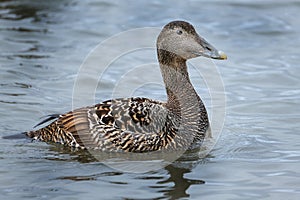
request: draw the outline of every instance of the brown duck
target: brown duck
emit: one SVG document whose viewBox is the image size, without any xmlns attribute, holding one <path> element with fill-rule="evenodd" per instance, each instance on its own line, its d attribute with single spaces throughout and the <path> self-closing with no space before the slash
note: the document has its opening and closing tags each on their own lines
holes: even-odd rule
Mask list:
<svg viewBox="0 0 300 200">
<path fill-rule="evenodd" d="M 194 143 L 201 145 L 209 129 L 209 122 L 207 112 L 204 105 L 190 81 L 187 69 L 186 60 L 201 56 L 216 59 L 227 59 L 226 55 L 218 51 L 201 37 L 196 32 L 192 25 L 183 21 L 174 21 L 167 24 L 160 33 L 157 40 L 157 51 L 158 59 L 167 94 L 167 102 L 161 102 L 145 98 L 128 98 L 108 100 L 95 105 L 77 109 L 61 115 L 53 115 L 38 125 L 56 119 L 52 123 L 41 129 L 27 132 L 26 135 L 31 138 L 42 141 L 59 143 L 76 148 L 91 148 L 111 152 L 146 152 L 162 150 L 188 149 Z"/>
</svg>

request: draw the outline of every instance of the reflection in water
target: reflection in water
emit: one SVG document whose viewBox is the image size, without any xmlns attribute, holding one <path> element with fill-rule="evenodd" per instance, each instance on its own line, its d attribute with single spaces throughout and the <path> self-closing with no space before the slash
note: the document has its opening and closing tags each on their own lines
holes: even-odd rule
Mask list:
<svg viewBox="0 0 300 200">
<path fill-rule="evenodd" d="M 50 157 L 46 157 L 46 159 L 50 160 L 65 161 L 76 161 L 82 163 L 86 163 L 95 162 L 99 161 L 88 152 L 88 151 L 80 149 L 72 149 L 69 147 L 64 146 L 59 144 L 55 144 L 49 147 L 51 148 L 49 149 L 51 153 Z M 53 154 L 54 152 L 54 156 Z"/>
<path fill-rule="evenodd" d="M 6 13 L 8 14 L 3 15 L 2 13 L 1 18 L 1 19 L 12 20 L 20 20 L 28 18 L 33 18 L 35 22 L 36 21 L 40 21 L 40 17 L 36 14 L 39 10 L 39 8 L 35 7 L 34 8 L 34 4 L 28 4 L 28 2 L 24 1 L 23 3 L 21 2 L 16 3 L 16 2 L 11 3 L 11 5 L 8 1 L 7 4 L 0 7 L 1 10 L 8 10 L 10 11 Z"/>
<path fill-rule="evenodd" d="M 5 2 L 0 5 L 0 11 L 4 11 L 0 15 L 0 20 L 5 25 L 0 28 L 2 32 L 2 36 L 4 40 L 8 41 L 7 45 L 11 45 L 14 50 L 13 55 L 6 56 L 11 60 L 19 59 L 38 59 L 49 58 L 49 55 L 41 54 L 43 51 L 36 36 L 47 35 L 48 31 L 48 19 L 47 11 L 52 8 L 59 6 L 59 4 L 47 4 L 43 1 L 28 1 L 19 1 Z M 24 50 L 25 45 L 20 49 L 18 45 L 22 43 L 26 44 L 27 48 L 28 49 Z M 29 20 L 32 23 L 24 23 Z"/>
<path fill-rule="evenodd" d="M 190 170 L 192 169 L 180 168 L 176 167 L 171 164 L 165 168 L 168 172 L 170 176 L 167 180 L 161 181 L 158 182 L 158 185 L 168 183 L 174 183 L 174 186 L 171 187 L 161 191 L 165 194 L 165 196 L 171 197 L 171 199 L 178 199 L 184 197 L 189 197 L 189 193 L 188 195 L 187 192 L 188 188 L 192 185 L 201 184 L 205 184 L 205 181 L 201 180 L 196 180 L 185 178 L 184 179 L 184 175 L 192 171 Z"/>
<path fill-rule="evenodd" d="M 48 14 L 51 9 L 56 10 L 61 7 L 62 4 L 67 3 L 63 0 L 59 1 L 40 1 L 30 0 L 8 1 L 2 1 L 4 0 L 0 1 L 0 10 L 5 10 L 8 12 L 2 12 L 0 15 L 0 19 L 15 21 L 21 21 L 25 19 L 32 19 L 31 23 L 35 23 L 43 21 L 49 22 L 49 18 Z"/>
<path fill-rule="evenodd" d="M 153 175 L 153 172 L 149 172 L 140 174 L 130 174 L 136 176 L 136 179 L 148 181 L 151 180 L 155 181 L 154 185 L 148 185 L 149 188 L 156 190 L 156 193 L 160 194 L 162 198 L 177 199 L 190 196 L 186 191 L 193 185 L 205 184 L 205 180 L 190 179 L 185 177 L 185 175 L 191 172 L 194 167 L 201 163 L 205 163 L 207 158 L 199 158 L 199 151 L 194 150 L 191 152 L 187 152 L 181 157 L 177 160 L 163 168 L 157 171 L 165 171 L 168 173 L 164 176 Z M 97 159 L 89 152 L 85 150 L 73 150 L 68 147 L 63 146 L 58 144 L 50 147 L 51 156 L 45 159 L 51 160 L 68 162 L 75 161 L 82 163 L 98 163 L 102 166 L 104 164 Z M 60 180 L 83 181 L 96 181 L 104 177 L 113 177 L 125 175 L 129 175 L 127 173 L 111 170 L 105 172 L 88 175 L 64 176 L 57 177 L 56 179 Z M 125 185 L 130 183 L 129 182 L 123 181 L 109 181 L 110 184 L 117 185 L 121 184 Z M 55 154 L 53 157 L 53 153 Z"/>
<path fill-rule="evenodd" d="M 42 82 L 44 77 L 51 79 L 51 73 L 55 74 L 55 72 L 47 73 L 47 65 L 51 64 L 52 57 L 51 53 L 61 49 L 61 45 L 57 45 L 57 37 L 53 37 L 53 31 L 50 26 L 55 22 L 60 23 L 50 14 L 57 13 L 64 10 L 66 5 L 64 0 L 60 1 L 40 1 L 22 0 L 10 1 L 0 0 L 0 41 L 1 45 L 0 60 L 0 72 L 1 76 L 0 81 L 0 104 L 7 106 L 15 106 L 14 109 L 17 113 L 21 109 L 23 109 L 22 105 L 25 105 L 32 109 L 31 106 L 41 106 L 46 98 L 42 93 L 43 88 L 36 86 Z M 6 113 L 4 107 L 0 107 L 0 113 Z M 28 88 L 27 91 L 21 89 Z M 36 99 L 31 97 L 36 95 Z M 15 116 L 19 116 L 16 112 Z"/>
<path fill-rule="evenodd" d="M 124 174 L 120 172 L 103 172 L 103 173 L 91 175 L 89 176 L 67 176 L 59 177 L 56 179 L 64 180 L 81 181 L 86 181 L 97 180 L 97 178 L 111 176 L 118 176 Z M 119 182 L 118 183 L 119 185 Z"/>
</svg>

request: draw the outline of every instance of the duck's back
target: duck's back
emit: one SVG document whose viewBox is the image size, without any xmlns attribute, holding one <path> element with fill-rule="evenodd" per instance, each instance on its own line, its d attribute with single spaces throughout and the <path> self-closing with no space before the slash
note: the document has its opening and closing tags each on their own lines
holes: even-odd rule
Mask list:
<svg viewBox="0 0 300 200">
<path fill-rule="evenodd" d="M 118 99 L 106 101 L 89 107 L 80 108 L 62 115 L 57 116 L 56 120 L 47 126 L 38 130 L 26 133 L 29 137 L 46 142 L 55 142 L 70 146 L 82 148 L 90 148 L 99 149 L 105 151 L 117 151 L 140 152 L 159 150 L 166 147 L 171 140 L 176 136 L 176 120 L 172 119 L 164 103 L 144 98 L 127 98 L 125 99 Z"/>
</svg>

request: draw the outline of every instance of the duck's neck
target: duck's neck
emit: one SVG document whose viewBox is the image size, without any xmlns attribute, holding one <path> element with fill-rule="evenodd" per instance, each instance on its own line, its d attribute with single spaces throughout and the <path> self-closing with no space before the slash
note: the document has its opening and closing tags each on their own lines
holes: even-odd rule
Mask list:
<svg viewBox="0 0 300 200">
<path fill-rule="evenodd" d="M 205 109 L 200 98 L 196 92 L 193 86 L 190 81 L 187 69 L 186 60 L 170 52 L 163 50 L 158 50 L 158 57 L 160 65 L 161 71 L 165 85 L 168 98 L 167 103 L 167 107 L 172 111 L 179 114 L 184 110 L 189 110 L 195 107 L 202 107 Z"/>
<path fill-rule="evenodd" d="M 179 144 L 191 144 L 195 141 L 202 141 L 205 136 L 207 130 L 209 126 L 208 116 L 205 107 L 197 93 L 192 85 L 187 71 L 186 60 L 175 55 L 169 52 L 162 50 L 158 50 L 158 57 L 163 78 L 166 88 L 168 99 L 166 105 L 167 108 L 175 126 L 178 131 L 179 139 Z"/>
</svg>

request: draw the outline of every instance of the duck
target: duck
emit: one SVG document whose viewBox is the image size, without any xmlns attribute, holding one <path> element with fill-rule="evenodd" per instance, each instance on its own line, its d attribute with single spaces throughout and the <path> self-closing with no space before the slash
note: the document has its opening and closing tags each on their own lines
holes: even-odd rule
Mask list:
<svg viewBox="0 0 300 200">
<path fill-rule="evenodd" d="M 48 122 L 49 124 L 39 129 L 26 132 L 25 135 L 32 139 L 49 143 L 59 143 L 72 148 L 89 149 L 93 149 L 108 152 L 127 152 L 140 153 L 167 150 L 168 151 L 185 150 L 189 148 L 194 144 L 202 145 L 204 139 L 207 135 L 210 127 L 207 111 L 203 102 L 195 90 L 189 77 L 187 66 L 187 60 L 201 56 L 213 59 L 225 60 L 227 57 L 225 53 L 219 51 L 198 34 L 193 26 L 189 23 L 185 21 L 172 21 L 164 26 L 158 36 L 156 44 L 158 62 L 165 87 L 167 96 L 167 101 L 163 102 L 147 98 L 137 97 L 112 99 L 104 101 L 95 105 L 78 108 L 64 114 L 51 115 L 46 119 L 37 125 L 38 126 Z"/>
</svg>

